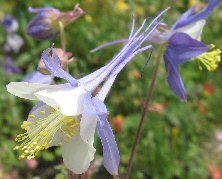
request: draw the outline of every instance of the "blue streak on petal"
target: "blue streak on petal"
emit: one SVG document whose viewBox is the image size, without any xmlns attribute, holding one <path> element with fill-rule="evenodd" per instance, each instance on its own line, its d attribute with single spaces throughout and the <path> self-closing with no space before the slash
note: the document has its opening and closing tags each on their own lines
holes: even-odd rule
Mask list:
<svg viewBox="0 0 222 179">
<path fill-rule="evenodd" d="M 74 87 L 78 86 L 78 81 L 74 78 L 67 72 L 63 70 L 61 65 L 61 61 L 56 53 L 54 49 L 49 48 L 45 50 L 44 50 L 41 57 L 43 60 L 46 66 L 51 73 L 53 75 L 57 77 L 62 78 L 66 80 Z M 52 52 L 50 55 L 50 51 L 52 50 Z M 52 53 L 52 57 L 51 55 Z"/>
<path fill-rule="evenodd" d="M 97 111 L 99 119 L 97 125 L 97 130 L 100 138 L 102 142 L 103 148 L 103 162 L 104 166 L 109 173 L 113 175 L 118 175 L 118 170 L 120 161 L 120 157 L 118 147 L 116 143 L 114 134 L 113 133 L 109 123 L 107 119 L 107 116 L 108 112 L 104 103 L 99 100 L 95 98 L 94 97 L 93 101 Z"/>
<path fill-rule="evenodd" d="M 200 55 L 203 53 L 208 51 L 210 47 L 207 45 L 190 37 L 190 36 L 184 33 L 176 33 L 169 39 L 168 44 L 168 46 L 166 52 L 171 58 L 170 60 L 172 60 L 174 64 L 178 64 L 176 65 L 182 64 L 190 60 L 195 57 Z"/>
<path fill-rule="evenodd" d="M 173 30 L 174 29 L 176 29 L 184 26 L 195 22 L 200 20 L 208 18 L 217 6 L 221 3 L 222 3 L 222 0 L 210 0 L 210 1 L 206 7 L 200 12 L 196 14 L 193 12 L 196 8 L 195 6 L 186 12 L 185 13 L 185 19 L 183 16 L 178 20 L 174 26 Z"/>
</svg>

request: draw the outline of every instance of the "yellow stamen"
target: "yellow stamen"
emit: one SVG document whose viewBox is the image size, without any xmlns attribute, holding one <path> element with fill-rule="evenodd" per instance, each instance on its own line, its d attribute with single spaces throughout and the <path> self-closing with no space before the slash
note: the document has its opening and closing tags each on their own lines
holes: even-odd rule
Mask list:
<svg viewBox="0 0 222 179">
<path fill-rule="evenodd" d="M 54 139 L 56 133 L 60 131 L 62 135 L 61 135 L 57 137 L 62 137 L 63 141 L 68 142 L 71 137 L 77 135 L 79 131 L 79 117 L 81 116 L 64 116 L 59 110 L 55 110 L 52 112 L 48 113 L 48 116 L 44 116 L 32 122 L 28 121 L 24 121 L 22 125 L 21 126 L 22 129 L 26 130 L 26 132 L 22 134 L 17 135 L 15 140 L 21 144 L 17 146 L 13 149 L 21 151 L 21 156 L 20 154 L 19 159 L 25 159 L 23 158 L 31 159 L 35 157 L 39 151 L 49 148 L 51 146 Z M 36 118 L 36 116 L 30 114 L 29 118 Z M 45 111 L 41 111 L 42 116 L 43 115 L 47 115 Z"/>
<path fill-rule="evenodd" d="M 218 66 L 218 64 L 221 60 L 221 50 L 219 49 L 212 50 L 216 47 L 215 46 L 214 44 L 211 44 L 211 48 L 209 52 L 206 52 L 197 57 L 197 58 L 199 61 L 200 62 L 207 68 L 207 70 L 211 71 L 215 70 Z M 199 69 L 202 70 L 202 68 L 200 64 L 199 65 Z"/>
</svg>

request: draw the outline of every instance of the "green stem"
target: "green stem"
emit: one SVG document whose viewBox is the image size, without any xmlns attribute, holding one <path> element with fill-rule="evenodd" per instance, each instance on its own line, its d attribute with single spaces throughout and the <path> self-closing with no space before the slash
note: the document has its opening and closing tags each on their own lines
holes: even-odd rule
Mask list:
<svg viewBox="0 0 222 179">
<path fill-rule="evenodd" d="M 62 49 L 65 54 L 66 51 L 66 41 L 64 27 L 63 23 L 60 21 L 59 22 L 60 31 L 61 43 Z"/>
<path fill-rule="evenodd" d="M 129 177 L 131 173 L 131 171 L 137 148 L 141 135 L 146 115 L 148 115 L 150 111 L 149 109 L 150 109 L 151 100 L 152 98 L 155 85 L 159 70 L 160 62 L 162 58 L 162 56 L 163 46 L 160 47 L 160 52 L 157 58 L 156 64 L 153 75 L 152 81 L 150 86 L 150 90 L 149 90 L 143 110 L 139 125 L 137 131 L 133 146 L 130 157 L 127 168 L 127 172 L 125 176 L 125 179 L 129 179 Z"/>
</svg>

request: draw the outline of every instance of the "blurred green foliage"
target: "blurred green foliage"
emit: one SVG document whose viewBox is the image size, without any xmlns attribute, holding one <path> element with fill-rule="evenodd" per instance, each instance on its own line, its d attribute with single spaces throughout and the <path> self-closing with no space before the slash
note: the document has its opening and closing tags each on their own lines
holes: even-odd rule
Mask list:
<svg viewBox="0 0 222 179">
<path fill-rule="evenodd" d="M 133 167 L 131 178 L 145 179 L 185 179 L 208 178 L 213 174 L 207 169 L 211 166 L 222 167 L 222 156 L 215 138 L 215 132 L 222 130 L 221 98 L 222 93 L 221 89 L 222 85 L 221 80 L 222 75 L 220 66 L 216 72 L 209 72 L 204 69 L 202 71 L 198 69 L 198 65 L 195 61 L 181 66 L 181 73 L 185 82 L 189 96 L 187 103 L 181 103 L 168 86 L 164 64 L 162 63 L 152 103 L 155 110 L 147 117 Z M 63 11 L 71 10 L 77 2 L 72 0 L 61 1 L 31 0 L 2 0 L 0 10 L 0 19 L 6 14 L 12 14 L 19 20 L 19 34 L 25 39 L 25 44 L 19 54 L 9 54 L 15 58 L 16 64 L 22 68 L 23 72 L 19 75 L 5 73 L 4 69 L 0 66 L 0 153 L 0 178 L 5 178 L 10 175 L 15 178 L 30 178 L 37 176 L 44 178 L 53 178 L 57 173 L 57 178 L 66 178 L 67 172 L 62 165 L 61 148 L 55 148 L 42 152 L 37 159 L 38 165 L 37 169 L 31 169 L 27 163 L 17 159 L 17 154 L 13 149 L 15 145 L 14 137 L 21 132 L 20 125 L 25 119 L 33 104 L 28 101 L 20 99 L 7 93 L 5 85 L 11 81 L 21 81 L 25 75 L 31 73 L 36 70 L 41 53 L 45 49 L 51 46 L 53 42 L 35 40 L 26 34 L 26 26 L 33 16 L 27 10 L 29 6 L 35 7 L 52 6 Z M 146 16 L 152 17 L 168 6 L 172 6 L 172 9 L 163 20 L 172 25 L 182 12 L 189 8 L 189 0 L 177 1 L 132 0 L 126 1 L 127 7 L 121 9 L 118 5 L 118 1 L 108 0 L 81 0 L 78 1 L 87 14 L 66 28 L 67 51 L 71 51 L 78 61 L 70 64 L 70 73 L 78 78 L 95 70 L 108 62 L 120 49 L 122 45 L 116 45 L 93 54 L 88 53 L 91 49 L 106 42 L 127 37 L 129 33 L 133 14 L 136 16 L 138 26 Z M 158 54 L 158 48 L 155 49 L 154 55 L 148 66 L 144 68 L 149 53 L 138 56 L 123 71 L 117 79 L 106 102 L 110 112 L 110 120 L 113 125 L 121 155 L 120 174 L 124 175 L 141 114 L 143 101 L 147 94 L 152 75 L 156 54 Z M 222 9 L 220 6 L 209 19 L 203 33 L 203 41 L 207 43 L 213 43 L 221 49 L 222 15 Z M 1 27 L 0 32 L 0 44 L 4 45 L 6 38 L 6 33 Z M 102 155 L 102 147 L 98 138 L 96 137 L 97 155 Z M 0 48 L 0 59 L 4 59 L 7 54 Z M 60 47 L 59 37 L 55 42 L 55 46 Z M 107 175 L 103 168 L 97 172 Z M 123 115 L 120 121 L 118 115 Z"/>
</svg>

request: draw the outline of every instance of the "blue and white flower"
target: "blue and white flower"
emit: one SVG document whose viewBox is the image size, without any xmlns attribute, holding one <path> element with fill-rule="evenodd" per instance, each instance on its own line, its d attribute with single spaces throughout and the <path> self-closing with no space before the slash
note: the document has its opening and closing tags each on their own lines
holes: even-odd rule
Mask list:
<svg viewBox="0 0 222 179">
<path fill-rule="evenodd" d="M 72 171 L 77 174 L 85 172 L 89 166 L 94 157 L 95 149 L 93 145 L 94 139 L 94 135 L 96 127 L 103 146 L 104 165 L 111 175 L 118 175 L 118 171 L 120 159 L 119 152 L 112 130 L 108 121 L 108 111 L 104 101 L 118 74 L 128 62 L 129 62 L 138 54 L 152 48 L 151 44 L 141 48 L 145 41 L 158 25 L 158 19 L 168 10 L 165 10 L 157 16 L 149 26 L 144 29 L 146 23 L 146 19 L 140 28 L 135 33 L 132 27 L 128 43 L 123 48 L 108 64 L 94 72 L 78 80 L 74 78 L 68 73 L 62 69 L 61 61 L 53 48 L 45 50 L 42 54 L 42 58 L 47 68 L 54 76 L 65 79 L 68 83 L 59 85 L 52 85 L 36 83 L 18 82 L 12 82 L 7 85 L 7 90 L 12 94 L 19 97 L 32 100 L 38 100 L 41 102 L 36 105 L 30 113 L 27 121 L 23 122 L 21 127 L 26 130 L 26 133 L 18 135 L 16 140 L 21 144 L 14 148 L 22 152 L 19 158 L 26 158 L 30 159 L 36 156 L 38 152 L 51 146 L 61 143 L 63 159 L 66 166 Z M 96 96 L 92 95 L 96 88 L 104 82 L 100 91 Z"/>
<path fill-rule="evenodd" d="M 172 90 L 179 96 L 182 101 L 186 101 L 187 97 L 186 90 L 181 76 L 179 70 L 179 65 L 189 61 L 194 58 L 198 58 L 201 63 L 205 65 L 208 70 L 213 70 L 217 68 L 217 64 L 220 60 L 220 56 L 221 52 L 219 49 L 213 50 L 214 45 L 210 46 L 200 42 L 201 36 L 202 31 L 206 21 L 205 19 L 209 17 L 213 11 L 222 1 L 222 0 L 210 0 L 208 5 L 204 9 L 198 13 L 196 13 L 197 8 L 198 4 L 193 7 L 183 14 L 179 19 L 173 26 L 169 33 L 171 34 L 168 40 L 168 45 L 164 57 L 166 68 L 168 75 L 168 82 Z"/>
</svg>

